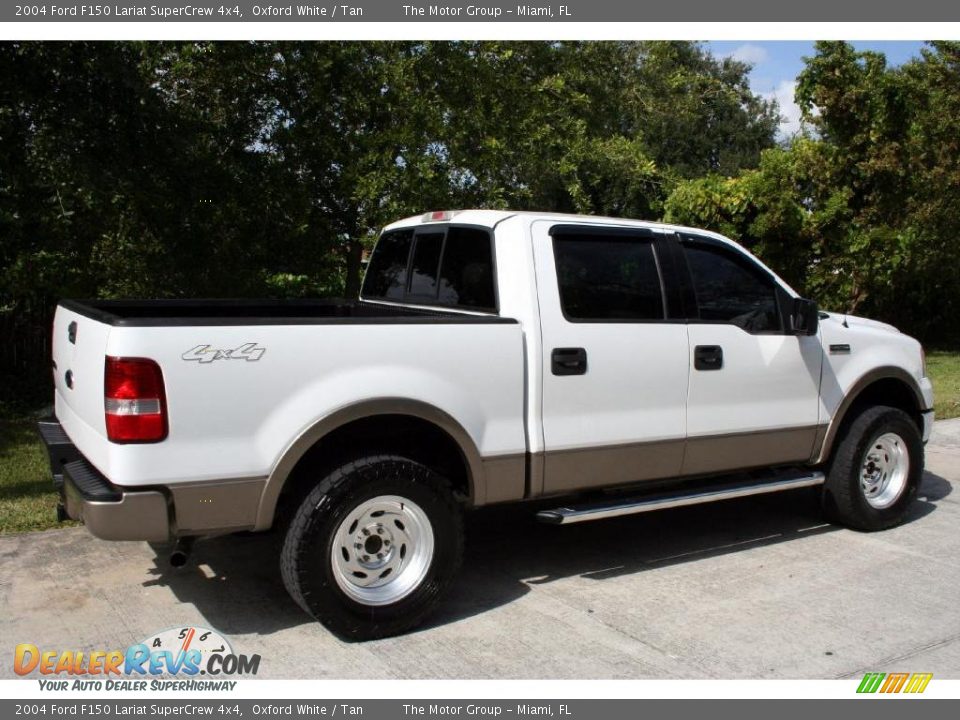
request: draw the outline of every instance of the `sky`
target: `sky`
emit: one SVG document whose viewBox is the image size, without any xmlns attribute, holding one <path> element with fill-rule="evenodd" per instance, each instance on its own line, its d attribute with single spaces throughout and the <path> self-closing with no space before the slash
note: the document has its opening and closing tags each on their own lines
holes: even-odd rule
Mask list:
<svg viewBox="0 0 960 720">
<path fill-rule="evenodd" d="M 777 100 L 783 120 L 780 129 L 780 136 L 788 137 L 800 128 L 800 111 L 794 101 L 797 74 L 804 68 L 803 57 L 814 55 L 813 41 L 713 41 L 704 44 L 714 55 L 720 57 L 730 56 L 753 65 L 750 75 L 751 87 L 756 94 Z M 885 53 L 889 65 L 899 65 L 920 54 L 923 43 L 911 41 L 852 42 L 857 50 L 869 50 Z"/>
</svg>

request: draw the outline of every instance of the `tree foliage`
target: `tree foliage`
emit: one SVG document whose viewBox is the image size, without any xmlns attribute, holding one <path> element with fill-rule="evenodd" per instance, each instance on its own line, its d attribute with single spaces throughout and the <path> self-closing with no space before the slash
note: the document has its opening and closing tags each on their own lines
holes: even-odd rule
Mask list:
<svg viewBox="0 0 960 720">
<path fill-rule="evenodd" d="M 798 79 L 797 99 L 809 130 L 784 147 L 764 150 L 758 167 L 727 177 L 712 175 L 679 184 L 665 203 L 667 217 L 678 221 L 709 226 L 744 240 L 800 290 L 839 311 L 858 312 L 893 323 L 927 340 L 954 344 L 960 336 L 957 307 L 960 296 L 960 160 L 957 118 L 960 107 L 960 42 L 934 42 L 919 57 L 896 69 L 888 66 L 882 53 L 856 52 L 847 42 L 820 42 Z"/>
<path fill-rule="evenodd" d="M 712 57 L 700 44 L 683 42 L 440 42 L 394 41 L 301 43 L 300 42 L 0 43 L 0 330 L 4 332 L 2 370 L 5 375 L 44 365 L 51 309 L 59 297 L 308 296 L 357 292 L 363 251 L 384 223 L 430 209 L 464 207 L 517 208 L 670 219 L 718 229 L 750 245 L 794 285 L 834 308 L 864 311 L 930 338 L 957 337 L 957 236 L 960 200 L 956 119 L 960 108 L 958 44 L 934 42 L 917 61 L 892 70 L 878 54 L 857 52 L 844 43 L 821 43 L 799 79 L 798 93 L 808 133 L 776 146 L 777 107 L 750 91 L 746 64 Z"/>
<path fill-rule="evenodd" d="M 359 286 L 362 252 L 384 223 L 428 209 L 455 207 L 511 207 L 655 217 L 675 178 L 750 167 L 773 141 L 776 109 L 748 92 L 745 65 L 715 59 L 693 43 L 375 42 L 1 43 L 0 52 L 0 327 L 4 334 L 3 374 L 46 365 L 43 355 L 52 310 L 58 297 L 147 297 L 354 294 Z"/>
</svg>

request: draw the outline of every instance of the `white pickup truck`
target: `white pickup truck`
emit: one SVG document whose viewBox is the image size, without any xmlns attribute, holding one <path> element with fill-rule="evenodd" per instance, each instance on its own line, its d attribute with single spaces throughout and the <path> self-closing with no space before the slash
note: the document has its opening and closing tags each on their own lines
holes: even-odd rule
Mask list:
<svg viewBox="0 0 960 720">
<path fill-rule="evenodd" d="M 829 517 L 864 531 L 898 524 L 917 493 L 934 404 L 920 344 L 887 324 L 820 312 L 744 249 L 720 235 L 696 229 L 622 219 L 469 209 L 430 213 L 388 225 L 372 254 L 358 301 L 62 301 L 52 329 L 56 415 L 39 426 L 63 497 L 62 515 L 81 520 L 100 539 L 175 542 L 171 562 L 181 564 L 191 538 L 280 526 L 286 534 L 280 562 L 285 585 L 302 608 L 343 637 L 362 639 L 395 634 L 418 624 L 450 583 L 462 555 L 462 511 L 490 504 L 556 498 L 536 505 L 541 521 L 562 524 L 818 485 Z"/>
</svg>

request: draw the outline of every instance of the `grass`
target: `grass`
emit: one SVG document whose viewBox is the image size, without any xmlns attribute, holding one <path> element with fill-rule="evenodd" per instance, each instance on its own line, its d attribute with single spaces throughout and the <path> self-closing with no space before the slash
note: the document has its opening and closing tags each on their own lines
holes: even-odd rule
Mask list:
<svg viewBox="0 0 960 720">
<path fill-rule="evenodd" d="M 40 441 L 33 420 L 0 420 L 0 535 L 20 532 L 49 529 L 58 525 L 55 511 L 58 496 L 53 488 L 51 475 L 46 453 Z"/>
<path fill-rule="evenodd" d="M 939 420 L 960 417 L 960 352 L 932 351 L 927 354 L 927 372 L 934 386 L 935 404 L 935 417 Z"/>
<path fill-rule="evenodd" d="M 0 535 L 21 532 L 43 530 L 58 526 L 55 511 L 58 496 L 54 490 L 46 454 L 39 440 L 33 420 L 0 420 Z M 931 351 L 927 356 L 928 373 L 934 385 L 936 402 L 935 409 L 937 419 L 960 417 L 960 352 Z"/>
</svg>

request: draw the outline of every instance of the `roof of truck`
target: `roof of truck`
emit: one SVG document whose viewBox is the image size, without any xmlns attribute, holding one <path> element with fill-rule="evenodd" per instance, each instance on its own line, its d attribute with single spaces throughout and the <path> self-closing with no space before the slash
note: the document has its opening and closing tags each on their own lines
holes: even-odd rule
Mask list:
<svg viewBox="0 0 960 720">
<path fill-rule="evenodd" d="M 466 209 L 433 211 L 401 219 L 387 226 L 385 230 L 422 225 L 426 225 L 438 222 L 448 222 L 492 228 L 506 219 L 517 216 L 527 217 L 531 219 L 562 220 L 593 223 L 627 225 L 635 227 L 644 227 L 674 231 L 690 231 L 710 235 L 729 242 L 729 239 L 703 229 L 693 228 L 653 221 L 602 216 L 532 211 Z"/>
<path fill-rule="evenodd" d="M 432 211 L 402 219 L 387 226 L 384 230 L 389 230 L 444 222 L 493 228 L 505 220 L 519 216 L 526 217 L 533 221 L 539 219 L 565 221 L 585 224 L 614 225 L 655 229 L 671 232 L 688 232 L 711 237 L 750 255 L 749 250 L 727 237 L 704 229 L 652 221 L 590 215 L 529 211 L 467 209 Z M 755 261 L 764 268 L 791 294 L 799 296 L 788 284 L 758 258 L 754 257 Z"/>
</svg>

